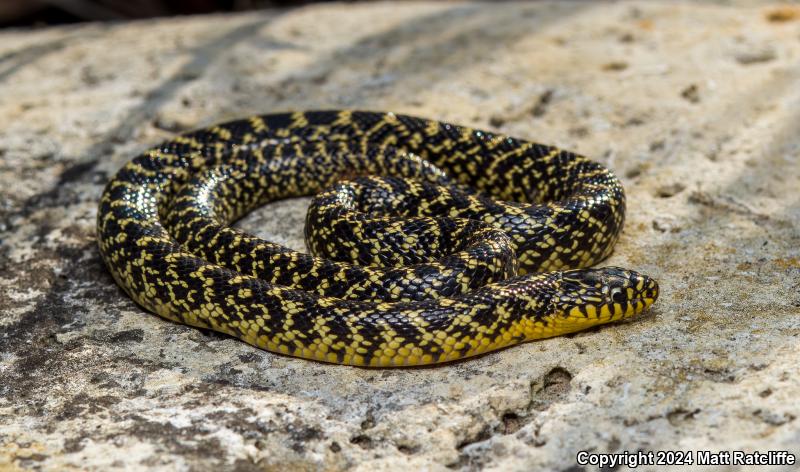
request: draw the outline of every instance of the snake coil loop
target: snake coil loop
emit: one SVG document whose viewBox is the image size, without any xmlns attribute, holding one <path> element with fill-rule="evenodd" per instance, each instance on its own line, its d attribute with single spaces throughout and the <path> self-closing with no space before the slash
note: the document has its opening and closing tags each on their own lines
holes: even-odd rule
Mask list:
<svg viewBox="0 0 800 472">
<path fill-rule="evenodd" d="M 572 152 L 492 133 L 404 115 L 353 111 L 320 111 L 264 115 L 219 125 L 177 137 L 127 163 L 108 183 L 98 209 L 98 240 L 102 256 L 117 283 L 141 306 L 173 321 L 226 333 L 270 351 L 304 358 L 351 365 L 392 366 L 431 364 L 464 358 L 530 340 L 559 335 L 634 316 L 649 307 L 658 298 L 658 283 L 644 275 L 618 268 L 585 269 L 610 255 L 624 222 L 625 196 L 619 180 L 606 168 Z M 306 241 L 314 255 L 298 252 L 232 228 L 229 224 L 268 201 L 317 193 L 307 214 Z"/>
</svg>

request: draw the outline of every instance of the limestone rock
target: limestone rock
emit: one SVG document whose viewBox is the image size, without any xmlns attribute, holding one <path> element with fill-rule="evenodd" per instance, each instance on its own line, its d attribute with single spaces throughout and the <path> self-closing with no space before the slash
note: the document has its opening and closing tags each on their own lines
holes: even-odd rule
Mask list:
<svg viewBox="0 0 800 472">
<path fill-rule="evenodd" d="M 387 470 L 400 468 L 518 470 L 564 470 L 576 465 L 577 451 L 785 449 L 798 453 L 800 418 L 800 164 L 800 22 L 792 17 L 773 22 L 773 6 L 759 3 L 659 3 L 622 1 L 603 5 L 596 2 L 323 4 L 293 10 L 0 32 L 0 470 L 146 470 Z M 184 130 L 255 113 L 341 107 L 392 110 L 488 128 L 582 152 L 612 167 L 625 181 L 629 212 L 623 238 L 607 263 L 646 272 L 661 281 L 662 295 L 652 311 L 639 319 L 570 336 L 535 342 L 436 369 L 374 370 L 327 365 L 273 355 L 227 337 L 167 322 L 138 308 L 114 283 L 100 260 L 94 237 L 97 200 L 108 177 L 138 152 Z M 306 199 L 265 206 L 240 226 L 301 249 Z"/>
</svg>

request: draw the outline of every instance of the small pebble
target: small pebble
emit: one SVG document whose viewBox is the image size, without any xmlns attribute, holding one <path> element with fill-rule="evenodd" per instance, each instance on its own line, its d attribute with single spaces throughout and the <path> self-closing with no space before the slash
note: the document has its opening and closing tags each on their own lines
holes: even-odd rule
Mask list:
<svg viewBox="0 0 800 472">
<path fill-rule="evenodd" d="M 660 217 L 653 220 L 652 225 L 653 229 L 659 232 L 664 233 L 676 233 L 680 232 L 682 228 L 674 218 L 668 217 Z"/>
<path fill-rule="evenodd" d="M 800 19 L 800 7 L 794 6 L 782 6 L 771 10 L 766 15 L 767 21 L 774 23 L 782 23 Z"/>
<path fill-rule="evenodd" d="M 602 65 L 602 69 L 606 71 L 622 71 L 628 68 L 628 63 L 621 61 L 613 61 Z"/>
<path fill-rule="evenodd" d="M 696 84 L 692 84 L 681 91 L 681 97 L 692 103 L 699 103 L 700 101 L 699 89 Z"/>
<path fill-rule="evenodd" d="M 686 188 L 685 185 L 679 182 L 673 182 L 675 183 L 667 184 L 663 185 L 656 188 L 656 196 L 660 198 L 668 198 L 676 195 L 681 192 Z"/>
<path fill-rule="evenodd" d="M 743 50 L 735 53 L 734 57 L 740 64 L 745 65 L 768 62 L 774 60 L 777 56 L 774 48 L 767 46 L 755 47 L 751 49 Z"/>
</svg>

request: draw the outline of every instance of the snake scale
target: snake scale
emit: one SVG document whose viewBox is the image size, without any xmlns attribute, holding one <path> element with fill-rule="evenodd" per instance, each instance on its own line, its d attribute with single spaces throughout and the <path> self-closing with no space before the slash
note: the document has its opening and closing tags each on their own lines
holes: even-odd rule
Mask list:
<svg viewBox="0 0 800 472">
<path fill-rule="evenodd" d="M 317 111 L 270 114 L 234 121 L 179 136 L 129 161 L 108 183 L 98 208 L 97 227 L 101 255 L 115 280 L 133 300 L 151 312 L 179 323 L 216 330 L 275 353 L 340 364 L 387 367 L 432 364 L 465 358 L 529 340 L 559 335 L 634 316 L 649 307 L 658 297 L 658 284 L 648 276 L 618 268 L 585 269 L 610 255 L 624 222 L 625 196 L 618 178 L 604 166 L 571 152 L 486 131 L 399 114 L 358 111 Z M 256 207 L 278 199 L 314 194 L 304 234 L 312 256 L 257 238 L 229 225 Z"/>
</svg>

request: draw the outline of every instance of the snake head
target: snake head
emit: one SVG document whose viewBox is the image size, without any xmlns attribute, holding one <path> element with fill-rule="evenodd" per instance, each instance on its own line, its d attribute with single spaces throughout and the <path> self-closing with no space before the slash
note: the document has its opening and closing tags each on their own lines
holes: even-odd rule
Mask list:
<svg viewBox="0 0 800 472">
<path fill-rule="evenodd" d="M 659 291 L 657 282 L 648 276 L 632 271 L 614 267 L 608 267 L 599 269 L 573 270 L 562 272 L 559 294 L 554 300 L 557 310 L 563 316 L 579 325 L 603 323 L 631 317 L 645 310 L 656 301 Z"/>
</svg>

